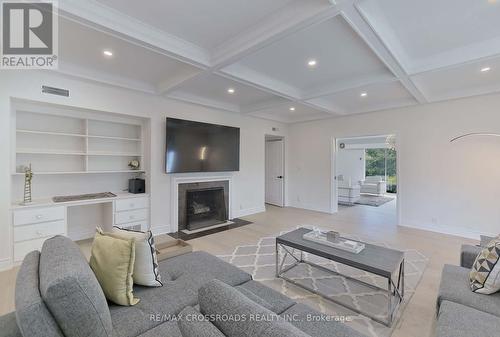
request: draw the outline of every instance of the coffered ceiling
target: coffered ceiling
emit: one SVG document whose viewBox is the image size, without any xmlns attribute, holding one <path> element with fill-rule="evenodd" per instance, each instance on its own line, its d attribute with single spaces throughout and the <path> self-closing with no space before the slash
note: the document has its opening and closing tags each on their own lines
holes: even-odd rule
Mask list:
<svg viewBox="0 0 500 337">
<path fill-rule="evenodd" d="M 146 2 L 131 0 L 60 0 L 60 72 L 71 75 L 237 113 L 290 123 L 361 113 L 490 93 L 500 91 L 500 0 L 208 0 L 150 0 Z"/>
</svg>

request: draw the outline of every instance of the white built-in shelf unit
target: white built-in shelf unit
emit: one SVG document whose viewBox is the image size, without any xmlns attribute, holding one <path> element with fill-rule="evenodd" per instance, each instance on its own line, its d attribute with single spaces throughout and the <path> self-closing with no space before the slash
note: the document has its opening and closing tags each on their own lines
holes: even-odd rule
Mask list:
<svg viewBox="0 0 500 337">
<path fill-rule="evenodd" d="M 15 112 L 15 165 L 12 169 L 12 175 L 24 175 L 24 170 L 31 162 L 33 173 L 40 175 L 117 173 L 144 173 L 143 165 L 144 159 L 143 128 L 142 121 L 138 119 L 114 117 L 105 113 L 101 114 L 95 112 L 86 115 L 69 111 L 61 112 L 59 108 L 52 111 L 48 107 L 39 108 L 32 104 L 28 104 L 17 108 Z M 128 165 L 133 160 L 138 160 L 141 165 L 139 169 L 131 169 Z"/>
</svg>

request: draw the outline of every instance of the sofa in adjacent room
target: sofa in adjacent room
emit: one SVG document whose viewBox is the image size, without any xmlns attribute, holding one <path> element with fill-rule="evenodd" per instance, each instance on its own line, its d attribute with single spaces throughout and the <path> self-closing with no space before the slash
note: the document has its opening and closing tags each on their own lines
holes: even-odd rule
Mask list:
<svg viewBox="0 0 500 337">
<path fill-rule="evenodd" d="M 307 315 L 320 315 L 320 313 L 281 294 L 253 280 L 250 274 L 205 252 L 193 252 L 159 262 L 163 285 L 157 288 L 134 286 L 134 293 L 141 301 L 133 306 L 119 306 L 107 302 L 97 280 L 77 245 L 67 237 L 57 236 L 46 241 L 40 252 L 34 251 L 26 256 L 18 273 L 15 298 L 16 311 L 0 318 L 0 336 L 36 336 L 47 337 L 70 336 L 143 337 L 164 336 L 175 337 L 198 336 L 197 329 L 201 329 L 212 336 L 251 336 L 254 332 L 264 336 L 363 337 L 358 332 L 339 322 L 311 322 L 307 320 Z M 172 318 L 181 313 L 200 312 L 206 314 L 270 314 L 280 319 L 275 321 L 258 323 L 248 321 L 235 324 L 219 321 L 189 324 Z M 294 317 L 294 320 L 284 320 L 283 317 Z"/>
<path fill-rule="evenodd" d="M 436 329 L 436 337 L 491 337 L 500 336 L 500 292 L 489 295 L 480 294 L 472 292 L 469 285 L 469 274 L 476 258 L 483 247 L 467 245 L 463 245 L 461 252 L 460 266 L 446 265 L 443 270 L 437 303 L 438 311 L 438 317 Z"/>
<path fill-rule="evenodd" d="M 386 193 L 387 189 L 387 184 L 384 178 L 380 176 L 367 176 L 364 181 L 361 181 L 361 193 L 371 194 L 382 195 Z"/>
</svg>

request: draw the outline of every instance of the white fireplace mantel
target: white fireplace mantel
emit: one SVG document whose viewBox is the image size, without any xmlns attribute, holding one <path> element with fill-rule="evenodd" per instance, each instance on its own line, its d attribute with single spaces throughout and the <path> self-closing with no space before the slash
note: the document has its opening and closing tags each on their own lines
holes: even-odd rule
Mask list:
<svg viewBox="0 0 500 337">
<path fill-rule="evenodd" d="M 229 202 L 228 216 L 229 220 L 233 220 L 232 211 L 233 207 L 232 206 L 232 174 L 225 174 L 209 176 L 187 175 L 183 174 L 181 175 L 172 175 L 171 180 L 171 232 L 178 232 L 178 194 L 179 184 L 194 183 L 206 182 L 221 181 L 228 181 L 228 193 L 229 197 L 228 204 Z"/>
</svg>

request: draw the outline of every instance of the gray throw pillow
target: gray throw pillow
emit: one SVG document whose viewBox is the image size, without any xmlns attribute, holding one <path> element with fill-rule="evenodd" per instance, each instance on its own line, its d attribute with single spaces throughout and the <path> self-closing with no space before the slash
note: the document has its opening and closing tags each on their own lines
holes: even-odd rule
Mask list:
<svg viewBox="0 0 500 337">
<path fill-rule="evenodd" d="M 228 337 L 308 337 L 308 335 L 284 320 L 279 316 L 251 300 L 236 289 L 218 280 L 212 280 L 199 289 L 199 297 L 200 311 L 206 315 L 217 318 L 211 322 Z"/>
<path fill-rule="evenodd" d="M 225 337 L 223 333 L 221 332 L 198 311 L 193 308 L 188 306 L 179 314 L 181 318 L 178 323 L 179 328 L 183 337 Z"/>
</svg>

